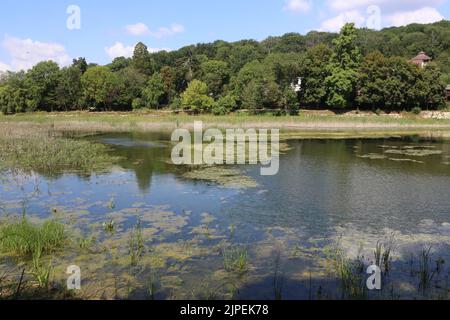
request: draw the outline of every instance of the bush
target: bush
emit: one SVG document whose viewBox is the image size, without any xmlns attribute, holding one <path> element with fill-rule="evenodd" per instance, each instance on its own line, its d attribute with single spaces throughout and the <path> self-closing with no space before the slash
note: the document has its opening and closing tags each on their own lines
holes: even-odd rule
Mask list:
<svg viewBox="0 0 450 320">
<path fill-rule="evenodd" d="M 171 109 L 174 110 L 178 111 L 182 109 L 183 105 L 182 107 L 182 100 L 180 96 L 176 96 L 173 100 L 170 106 Z"/>
<path fill-rule="evenodd" d="M 144 104 L 141 98 L 135 98 L 134 100 L 133 98 L 132 104 L 132 108 L 133 110 L 142 109 L 144 106 Z"/>
<path fill-rule="evenodd" d="M 216 115 L 225 115 L 230 113 L 236 108 L 237 104 L 235 97 L 231 95 L 226 95 L 226 96 L 219 98 L 217 102 L 213 104 L 212 112 Z"/>
<path fill-rule="evenodd" d="M 291 87 L 287 87 L 283 95 L 284 105 L 286 112 L 290 115 L 298 115 L 299 111 L 299 105 L 297 92 L 294 91 Z"/>
<path fill-rule="evenodd" d="M 422 109 L 419 107 L 414 107 L 411 111 L 413 114 L 418 115 L 422 112 Z"/>
<path fill-rule="evenodd" d="M 210 112 L 214 104 L 214 99 L 207 95 L 207 85 L 199 80 L 193 80 L 189 85 L 185 92 L 181 94 L 182 100 L 182 105 L 186 111 L 196 113 L 205 113 Z"/>
</svg>

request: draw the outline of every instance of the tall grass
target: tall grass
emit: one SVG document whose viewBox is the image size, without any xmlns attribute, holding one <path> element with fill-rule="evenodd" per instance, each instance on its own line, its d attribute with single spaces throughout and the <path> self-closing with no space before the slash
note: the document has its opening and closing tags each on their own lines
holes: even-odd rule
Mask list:
<svg viewBox="0 0 450 320">
<path fill-rule="evenodd" d="M 132 266 L 136 266 L 138 264 L 139 260 L 143 253 L 145 248 L 144 242 L 142 234 L 142 226 L 141 219 L 138 219 L 137 225 L 135 227 L 132 231 L 130 235 L 129 246 L 129 250 L 130 262 Z"/>
<path fill-rule="evenodd" d="M 374 252 L 375 260 L 375 264 L 380 268 L 384 267 L 384 271 L 385 273 L 389 273 L 391 265 L 391 261 L 392 257 L 391 258 L 393 248 L 391 243 L 387 244 L 383 244 L 379 242 L 378 241 Z"/>
<path fill-rule="evenodd" d="M 336 247 L 335 250 L 329 253 L 334 271 L 338 279 L 341 291 L 341 299 L 367 299 L 367 292 L 365 284 L 365 266 L 363 261 L 359 257 L 355 260 L 351 260 L 346 257 L 345 253 Z"/>
<path fill-rule="evenodd" d="M 418 271 L 419 278 L 419 287 L 422 291 L 423 295 L 425 295 L 427 291 L 431 286 L 434 277 L 437 271 L 433 270 L 432 270 L 430 254 L 432 248 L 427 249 L 423 249 L 419 257 L 419 273 Z"/>
<path fill-rule="evenodd" d="M 80 171 L 87 172 L 104 170 L 113 164 L 118 158 L 112 156 L 108 153 L 109 148 L 101 144 L 82 140 L 63 137 L 61 133 L 55 132 L 51 127 L 29 126 L 26 127 L 21 125 L 14 127 L 3 124 L 0 128 L 0 169 L 20 169 L 26 171 L 35 171 L 41 173 L 52 174 L 56 174 L 68 171 Z"/>
<path fill-rule="evenodd" d="M 0 252 L 20 257 L 31 258 L 39 252 L 39 256 L 53 253 L 62 249 L 65 243 L 66 239 L 65 229 L 63 225 L 55 221 L 49 221 L 45 222 L 41 225 L 35 225 L 31 223 L 23 217 L 19 222 L 13 223 L 7 223 L 0 226 Z"/>
<path fill-rule="evenodd" d="M 40 288 L 49 289 L 50 277 L 52 270 L 52 264 L 51 260 L 47 263 L 43 260 L 41 248 L 37 248 L 33 254 L 32 261 L 32 266 L 31 273 L 38 284 Z"/>
</svg>

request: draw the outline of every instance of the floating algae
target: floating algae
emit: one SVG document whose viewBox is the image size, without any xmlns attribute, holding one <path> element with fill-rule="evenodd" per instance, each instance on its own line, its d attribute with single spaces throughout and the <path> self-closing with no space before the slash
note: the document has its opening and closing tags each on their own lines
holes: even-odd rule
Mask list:
<svg viewBox="0 0 450 320">
<path fill-rule="evenodd" d="M 405 159 L 393 158 L 389 158 L 390 161 L 401 162 L 409 162 L 413 163 L 424 164 L 425 162 L 412 159 Z"/>
<path fill-rule="evenodd" d="M 404 148 L 400 149 L 390 149 L 383 151 L 387 154 L 392 154 L 409 156 L 416 157 L 423 157 L 437 155 L 441 155 L 443 152 L 439 150 L 420 149 L 416 148 Z"/>
<path fill-rule="evenodd" d="M 202 218 L 201 223 L 204 224 L 209 224 L 215 221 L 217 219 L 214 216 L 208 213 L 202 213 L 201 216 Z"/>
<path fill-rule="evenodd" d="M 229 168 L 221 167 L 206 167 L 204 168 L 185 173 L 182 177 L 189 179 L 206 181 L 217 184 L 220 186 L 227 188 L 244 189 L 257 187 L 259 185 L 252 178 L 244 175 L 238 170 Z"/>
<path fill-rule="evenodd" d="M 387 158 L 385 155 L 381 154 L 373 153 L 368 153 L 370 154 L 361 155 L 357 155 L 358 159 L 359 158 L 374 160 L 382 160 Z"/>
<path fill-rule="evenodd" d="M 144 222 L 149 223 L 152 227 L 157 229 L 165 235 L 168 235 L 180 233 L 182 228 L 188 224 L 187 218 L 179 215 L 173 212 L 161 210 L 148 210 L 143 213 L 141 220 Z"/>
</svg>

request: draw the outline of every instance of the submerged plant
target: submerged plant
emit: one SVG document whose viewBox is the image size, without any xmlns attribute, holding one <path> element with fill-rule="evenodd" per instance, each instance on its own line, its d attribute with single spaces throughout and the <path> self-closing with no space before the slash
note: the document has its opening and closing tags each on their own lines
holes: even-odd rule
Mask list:
<svg viewBox="0 0 450 320">
<path fill-rule="evenodd" d="M 377 244 L 374 253 L 375 259 L 375 263 L 378 267 L 382 268 L 383 267 L 384 268 L 384 272 L 387 273 L 390 271 L 391 264 L 392 244 L 388 244 L 388 245 L 377 242 Z"/>
<path fill-rule="evenodd" d="M 103 222 L 102 227 L 103 225 L 103 230 L 108 233 L 114 233 L 116 229 L 116 224 L 114 220 L 113 219 L 107 222 Z"/>
<path fill-rule="evenodd" d="M 281 254 L 280 250 L 277 250 L 275 261 L 275 267 L 273 285 L 274 292 L 274 296 L 275 300 L 282 300 L 283 277 L 280 273 Z"/>
<path fill-rule="evenodd" d="M 436 271 L 432 271 L 431 268 L 431 264 L 430 253 L 432 248 L 427 249 L 423 249 L 420 255 L 419 260 L 419 289 L 421 289 L 423 294 L 425 295 L 427 290 L 431 287 L 431 284 L 435 275 Z"/>
<path fill-rule="evenodd" d="M 144 244 L 142 233 L 142 225 L 141 220 L 139 217 L 137 224 L 130 234 L 129 247 L 130 264 L 133 266 L 137 265 L 139 260 L 143 253 L 145 247 Z"/>
<path fill-rule="evenodd" d="M 223 262 L 225 270 L 229 272 L 243 273 L 247 267 L 248 249 L 245 247 L 239 247 L 238 246 L 234 247 L 224 248 L 222 252 L 223 258 Z"/>
<path fill-rule="evenodd" d="M 108 203 L 108 209 L 113 210 L 114 210 L 116 206 L 115 201 L 114 197 L 113 199 L 112 197 Z"/>
<path fill-rule="evenodd" d="M 96 240 L 97 239 L 93 236 L 89 237 L 84 237 L 80 239 L 79 238 L 78 244 L 78 248 L 79 246 L 80 250 L 89 250 L 94 244 Z"/>
<path fill-rule="evenodd" d="M 336 248 L 334 252 L 333 251 L 331 257 L 332 261 L 332 265 L 334 268 L 334 272 L 338 279 L 341 289 L 341 299 L 363 299 L 367 298 L 367 294 L 365 285 L 364 281 L 365 277 L 364 270 L 364 262 L 359 258 L 354 261 L 348 259 L 345 255 L 340 249 Z"/>
</svg>

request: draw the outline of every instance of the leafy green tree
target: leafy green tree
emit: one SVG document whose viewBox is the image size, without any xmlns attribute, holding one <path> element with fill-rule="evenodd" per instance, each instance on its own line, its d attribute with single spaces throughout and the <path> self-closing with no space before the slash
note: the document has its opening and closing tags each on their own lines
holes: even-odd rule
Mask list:
<svg viewBox="0 0 450 320">
<path fill-rule="evenodd" d="M 242 104 L 245 109 L 249 109 L 252 113 L 256 113 L 258 109 L 263 108 L 264 100 L 264 84 L 262 80 L 258 79 L 253 79 L 246 85 L 241 95 Z"/>
<path fill-rule="evenodd" d="M 337 107 L 344 108 L 352 106 L 356 95 L 357 73 L 360 64 L 361 54 L 359 49 L 356 45 L 357 34 L 356 29 L 353 23 L 345 24 L 341 31 L 339 37 L 333 41 L 334 49 L 332 58 L 329 66 L 328 66 L 330 75 L 325 80 L 327 86 L 329 91 L 327 102 L 330 107 Z"/>
<path fill-rule="evenodd" d="M 185 92 L 181 94 L 182 101 L 182 105 L 186 111 L 197 113 L 205 113 L 210 111 L 214 104 L 214 99 L 208 95 L 208 88 L 205 83 L 198 80 L 193 80 L 189 85 Z"/>
<path fill-rule="evenodd" d="M 56 91 L 58 84 L 60 72 L 59 66 L 54 61 L 45 61 L 39 63 L 26 73 L 26 83 L 32 99 L 29 103 L 29 107 L 34 110 L 50 111 L 54 111 L 58 110 L 59 104 Z"/>
<path fill-rule="evenodd" d="M 446 84 L 442 80 L 442 74 L 439 68 L 434 64 L 430 64 L 425 68 L 419 70 L 421 75 L 417 79 L 415 87 L 419 89 L 416 97 L 413 98 L 416 103 L 416 107 L 424 108 L 429 109 L 436 109 L 444 106 L 445 104 L 444 94 L 443 94 Z"/>
<path fill-rule="evenodd" d="M 171 67 L 166 66 L 166 67 L 161 68 L 160 73 L 162 79 L 164 84 L 164 90 L 166 97 L 166 101 L 164 102 L 168 105 L 172 104 L 173 98 L 177 95 L 176 84 L 176 77 L 175 70 Z"/>
<path fill-rule="evenodd" d="M 237 73 L 243 66 L 252 61 L 257 60 L 261 60 L 265 58 L 266 52 L 262 46 L 258 42 L 251 40 L 243 40 L 232 45 L 231 49 L 228 54 L 228 59 L 223 61 L 228 63 L 233 73 Z"/>
<path fill-rule="evenodd" d="M 160 107 L 163 102 L 163 100 L 165 93 L 165 86 L 164 81 L 160 73 L 155 73 L 148 82 L 147 86 L 143 89 L 142 93 L 142 97 L 143 103 L 145 107 L 152 108 L 156 109 Z"/>
<path fill-rule="evenodd" d="M 81 57 L 77 59 L 73 59 L 73 61 L 72 66 L 78 68 L 81 73 L 82 74 L 83 74 L 87 71 L 88 67 L 88 65 L 85 58 Z"/>
<path fill-rule="evenodd" d="M 208 87 L 208 91 L 215 97 L 219 96 L 223 91 L 224 86 L 228 83 L 230 76 L 230 71 L 227 63 L 223 61 L 214 60 L 210 60 L 201 64 L 201 80 L 206 83 Z"/>
<path fill-rule="evenodd" d="M 245 109 L 249 109 L 252 113 L 256 113 L 261 109 L 273 109 L 277 108 L 282 107 L 282 95 L 280 91 L 279 87 L 274 80 L 270 78 L 256 78 L 250 81 L 244 89 L 241 96 L 242 104 Z"/>
<path fill-rule="evenodd" d="M 283 93 L 283 99 L 282 101 L 286 114 L 293 115 L 297 115 L 299 111 L 299 107 L 298 94 L 290 87 L 286 87 Z"/>
<path fill-rule="evenodd" d="M 131 59 L 123 57 L 116 57 L 109 66 L 111 70 L 111 71 L 116 72 L 120 71 L 126 68 L 130 67 L 131 63 Z"/>
<path fill-rule="evenodd" d="M 25 73 L 23 71 L 15 73 L 8 73 L 8 74 L 0 86 L 0 109 L 2 113 L 7 114 L 11 114 L 29 111 L 28 107 L 30 103 L 30 100 L 28 94 L 28 90 L 25 83 Z"/>
<path fill-rule="evenodd" d="M 59 80 L 56 89 L 56 96 L 59 103 L 60 109 L 65 111 L 78 109 L 80 105 L 82 93 L 81 79 L 82 73 L 81 69 L 75 65 L 71 65 L 73 66 L 63 68 L 60 72 Z"/>
<path fill-rule="evenodd" d="M 331 49 L 324 45 L 318 45 L 308 50 L 301 64 L 300 73 L 302 80 L 302 85 L 300 93 L 300 100 L 302 104 L 311 107 L 325 107 L 328 93 L 328 88 L 325 81 L 329 75 L 329 69 L 326 67 L 329 63 L 331 59 L 332 53 Z"/>
<path fill-rule="evenodd" d="M 137 98 L 141 97 L 142 88 L 144 88 L 147 80 L 147 77 L 132 67 L 126 67 L 115 73 L 119 79 L 116 81 L 120 82 L 119 87 L 121 88 L 119 96 L 117 98 L 117 104 L 129 110 L 132 106 L 132 101 Z"/>
<path fill-rule="evenodd" d="M 105 110 L 110 109 L 115 105 L 122 89 L 119 77 L 115 74 L 109 71 L 109 68 L 100 66 L 98 67 L 93 67 L 88 69 L 81 79 L 81 84 L 82 84 L 84 100 L 87 106 L 91 108 L 101 109 Z"/>
<path fill-rule="evenodd" d="M 147 46 L 141 42 L 140 42 L 135 46 L 134 53 L 132 59 L 132 65 L 140 72 L 146 75 L 150 75 L 154 73 L 155 69 L 155 65 Z"/>
<path fill-rule="evenodd" d="M 282 96 L 279 85 L 276 82 L 274 71 L 274 69 L 256 60 L 245 65 L 236 77 L 232 79 L 232 86 L 234 94 L 238 97 L 244 109 L 249 109 L 255 112 L 259 109 L 272 108 L 277 108 L 281 107 L 282 101 Z"/>
<path fill-rule="evenodd" d="M 303 62 L 304 56 L 303 54 L 293 53 L 275 53 L 273 54 L 269 54 L 262 62 L 266 71 L 264 72 L 267 74 L 271 74 L 274 78 L 277 84 L 283 87 L 290 86 L 294 82 L 296 82 L 301 73 L 301 66 Z"/>
</svg>

